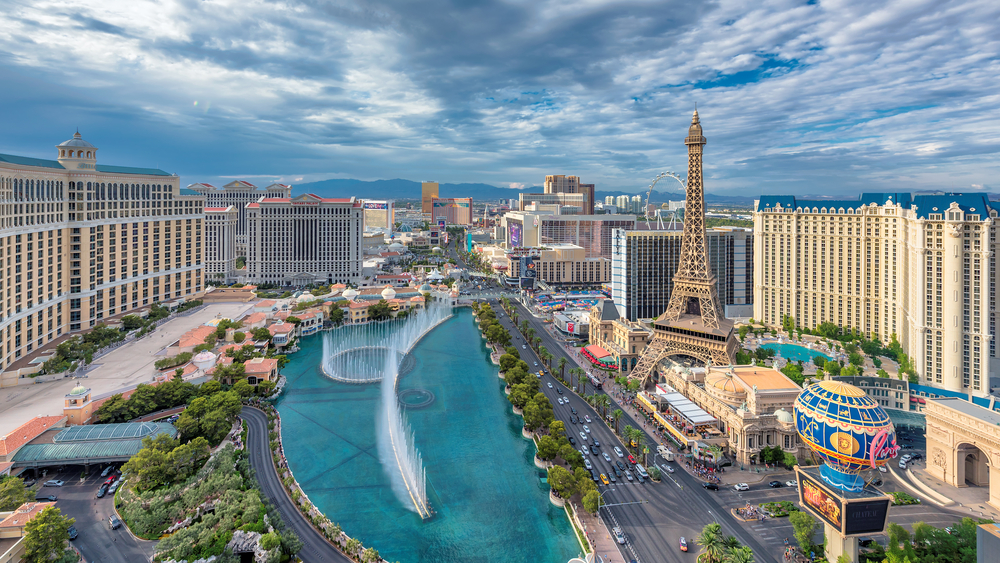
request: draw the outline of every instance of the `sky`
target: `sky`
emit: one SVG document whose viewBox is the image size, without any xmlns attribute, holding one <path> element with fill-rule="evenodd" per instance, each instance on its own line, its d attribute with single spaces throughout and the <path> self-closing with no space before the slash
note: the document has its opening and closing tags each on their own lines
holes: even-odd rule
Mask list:
<svg viewBox="0 0 1000 563">
<path fill-rule="evenodd" d="M 55 158 L 55 146 L 76 131 L 100 148 L 99 163 L 157 167 L 181 175 L 181 184 L 245 179 L 261 186 L 276 180 L 293 184 L 331 178 L 435 180 L 441 182 L 481 182 L 515 188 L 542 184 L 545 174 L 573 174 L 602 190 L 643 191 L 660 171 L 686 172 L 684 137 L 696 103 L 708 142 L 704 154 L 707 192 L 731 195 L 787 194 L 846 195 L 867 191 L 1000 191 L 1000 1 L 686 1 L 516 0 L 385 2 L 218 0 L 4 0 L 0 12 L 0 153 Z"/>
</svg>

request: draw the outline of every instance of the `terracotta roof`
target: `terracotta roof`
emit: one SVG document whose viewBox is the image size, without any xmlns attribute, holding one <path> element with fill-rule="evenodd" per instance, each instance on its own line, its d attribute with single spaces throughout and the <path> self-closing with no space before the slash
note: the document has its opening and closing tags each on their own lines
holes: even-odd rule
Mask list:
<svg viewBox="0 0 1000 563">
<path fill-rule="evenodd" d="M 22 528 L 43 510 L 48 507 L 55 506 L 56 502 L 29 502 L 21 505 L 15 511 L 2 521 L 0 521 L 0 529 L 7 528 Z"/>
<path fill-rule="evenodd" d="M 216 333 L 216 328 L 209 326 L 200 326 L 189 331 L 182 335 L 178 342 L 178 346 L 181 347 L 196 346 L 205 343 L 206 338 L 210 335 Z"/>
<path fill-rule="evenodd" d="M 772 368 L 748 366 L 746 367 L 737 367 L 726 371 L 734 371 L 734 377 L 740 381 L 745 389 L 750 393 L 755 385 L 758 391 L 766 391 L 789 390 L 801 391 L 801 388 L 781 372 Z M 727 369 L 720 366 L 715 366 L 712 371 Z"/>
<path fill-rule="evenodd" d="M 4 462 L 0 463 L 0 475 L 5 475 L 9 474 L 9 469 L 13 466 L 13 462 Z"/>
<path fill-rule="evenodd" d="M 62 415 L 55 416 L 38 416 L 23 424 L 0 439 L 0 455 L 5 456 L 9 455 L 19 448 L 40 435 L 47 430 L 60 423 L 65 421 L 66 417 Z"/>
<path fill-rule="evenodd" d="M 409 299 L 411 300 L 409 301 L 422 302 L 424 301 L 424 297 L 420 296 L 415 296 Z"/>
<path fill-rule="evenodd" d="M 294 330 L 294 325 L 290 323 L 282 323 L 278 324 L 274 324 L 268 327 L 269 332 L 273 335 L 281 333 L 286 334 Z"/>
<path fill-rule="evenodd" d="M 298 314 L 294 315 L 301 320 L 311 319 L 317 316 L 315 312 L 307 310 Z"/>
<path fill-rule="evenodd" d="M 340 284 L 334 284 L 330 287 L 333 289 L 345 289 L 347 288 L 346 284 L 342 284 L 338 283 Z"/>
<path fill-rule="evenodd" d="M 247 204 L 246 208 L 260 208 L 259 203 L 255 202 Z"/>
<path fill-rule="evenodd" d="M 244 363 L 246 374 L 269 373 L 277 367 L 278 361 L 276 358 L 253 358 Z"/>
<path fill-rule="evenodd" d="M 231 206 L 227 207 L 205 207 L 204 210 L 206 212 L 225 212 L 229 210 L 230 210 Z"/>
<path fill-rule="evenodd" d="M 351 302 L 348 306 L 348 308 L 352 309 L 356 309 L 365 308 L 369 307 L 370 303 L 366 301 L 361 301 L 363 302 Z"/>
<path fill-rule="evenodd" d="M 262 312 L 256 312 L 249 315 L 242 320 L 246 324 L 254 324 L 263 321 L 267 319 L 266 313 Z"/>
<path fill-rule="evenodd" d="M 254 305 L 256 307 L 271 307 L 275 306 L 277 302 L 274 300 L 263 300 Z"/>
</svg>

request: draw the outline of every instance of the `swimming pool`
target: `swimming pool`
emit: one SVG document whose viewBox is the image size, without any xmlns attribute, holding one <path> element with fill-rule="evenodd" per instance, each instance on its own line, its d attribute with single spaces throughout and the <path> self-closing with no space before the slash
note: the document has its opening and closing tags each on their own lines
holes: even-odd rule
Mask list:
<svg viewBox="0 0 1000 563">
<path fill-rule="evenodd" d="M 761 347 L 775 350 L 782 358 L 792 361 L 801 361 L 805 363 L 811 362 L 816 356 L 820 356 L 827 360 L 832 360 L 831 357 L 817 350 L 810 349 L 800 345 L 783 343 L 768 343 L 760 345 Z"/>
</svg>

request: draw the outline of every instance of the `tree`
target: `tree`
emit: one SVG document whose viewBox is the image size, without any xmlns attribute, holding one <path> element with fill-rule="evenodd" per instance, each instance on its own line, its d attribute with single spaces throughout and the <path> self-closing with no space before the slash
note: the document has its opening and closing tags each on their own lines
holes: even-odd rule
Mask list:
<svg viewBox="0 0 1000 563">
<path fill-rule="evenodd" d="M 599 493 L 597 490 L 590 491 L 583 497 L 582 502 L 585 510 L 590 513 L 595 515 L 603 503 Z"/>
<path fill-rule="evenodd" d="M 735 546 L 727 549 L 724 555 L 724 559 L 725 563 L 753 563 L 754 559 L 752 549 L 746 546 Z"/>
<path fill-rule="evenodd" d="M 352 558 L 356 556 L 362 545 L 360 541 L 354 538 L 349 538 L 345 544 L 344 548 L 348 555 L 352 557 Z"/>
<path fill-rule="evenodd" d="M 738 334 L 739 338 L 742 342 L 746 337 L 750 330 L 750 326 L 746 325 L 744 325 L 738 328 Z"/>
<path fill-rule="evenodd" d="M 238 344 L 243 342 L 246 338 L 246 334 L 243 332 L 235 332 L 234 335 L 234 342 Z"/>
<path fill-rule="evenodd" d="M 849 353 L 849 360 L 850 364 L 859 367 L 863 365 L 864 359 L 862 355 L 856 352 Z"/>
<path fill-rule="evenodd" d="M 265 534 L 261 537 L 260 542 L 261 547 L 266 550 L 271 550 L 280 547 L 280 536 L 274 532 L 269 533 Z"/>
<path fill-rule="evenodd" d="M 850 376 L 855 376 L 859 375 L 857 367 L 853 364 L 849 364 L 840 370 L 840 375 L 845 377 Z"/>
<path fill-rule="evenodd" d="M 562 421 L 554 420 L 549 425 L 549 433 L 553 438 L 557 438 L 564 435 L 565 431 L 565 425 Z"/>
<path fill-rule="evenodd" d="M 557 365 L 560 371 L 560 376 L 563 377 L 565 376 L 565 366 L 567 365 L 567 361 L 565 357 L 560 357 L 558 360 Z"/>
<path fill-rule="evenodd" d="M 817 520 L 809 514 L 803 511 L 792 512 L 789 517 L 789 521 L 793 526 L 795 539 L 803 551 L 807 553 L 813 550 L 812 538 L 818 526 Z"/>
<path fill-rule="evenodd" d="M 539 438 L 537 449 L 537 454 L 540 459 L 547 461 L 554 459 L 559 454 L 559 445 L 556 439 L 552 436 L 546 435 Z"/>
<path fill-rule="evenodd" d="M 236 392 L 241 398 L 249 398 L 254 392 L 252 388 L 249 384 L 246 379 L 240 379 L 233 384 L 232 391 Z"/>
<path fill-rule="evenodd" d="M 819 368 L 823 368 L 825 363 L 826 363 L 826 358 L 823 356 L 818 355 L 813 358 L 813 364 Z"/>
<path fill-rule="evenodd" d="M 229 365 L 216 365 L 214 369 L 213 378 L 217 381 L 227 384 L 231 384 L 244 378 L 245 374 L 245 365 L 242 363 L 235 362 Z"/>
<path fill-rule="evenodd" d="M 271 340 L 271 335 L 268 329 L 264 327 L 257 327 L 252 330 L 253 339 L 256 341 L 265 342 Z"/>
<path fill-rule="evenodd" d="M 25 525 L 25 532 L 23 561 L 30 563 L 40 563 L 54 561 L 60 559 L 66 546 L 69 536 L 68 529 L 75 523 L 75 519 L 63 516 L 60 509 L 51 506 L 46 508 L 39 513 Z"/>
<path fill-rule="evenodd" d="M 804 382 L 803 368 L 796 364 L 789 363 L 779 370 L 798 385 L 802 386 Z"/>
<path fill-rule="evenodd" d="M 24 483 L 19 477 L 9 476 L 0 479 L 0 511 L 13 511 L 22 504 L 32 500 L 32 491 L 24 485 Z"/>
<path fill-rule="evenodd" d="M 708 562 L 722 562 L 723 548 L 721 533 L 721 525 L 717 523 L 713 523 L 705 526 L 694 542 L 703 548 L 703 554 Z"/>
<path fill-rule="evenodd" d="M 583 461 L 582 454 L 567 443 L 560 448 L 560 457 L 573 468 L 583 465 Z"/>
<path fill-rule="evenodd" d="M 560 498 L 568 498 L 573 495 L 576 484 L 575 476 L 571 472 L 559 465 L 551 467 L 548 471 L 548 483 Z"/>
<path fill-rule="evenodd" d="M 828 338 L 833 339 L 839 335 L 840 329 L 837 325 L 831 322 L 823 322 L 818 325 L 814 331 L 815 334 Z"/>
<path fill-rule="evenodd" d="M 338 326 L 342 325 L 345 319 L 345 314 L 343 309 L 335 305 L 330 308 L 329 317 L 334 326 Z"/>
<path fill-rule="evenodd" d="M 194 474 L 208 460 L 210 453 L 210 447 L 206 439 L 202 437 L 198 437 L 186 444 L 177 445 L 168 455 L 168 462 L 174 474 L 174 478 L 178 480 L 182 480 Z"/>
<path fill-rule="evenodd" d="M 392 316 L 392 311 L 387 301 L 381 298 L 377 303 L 370 305 L 368 309 L 368 315 L 371 320 L 379 321 L 387 319 Z"/>
<path fill-rule="evenodd" d="M 376 563 L 381 560 L 379 553 L 374 547 L 370 547 L 365 549 L 362 553 L 360 558 L 363 563 Z"/>
<path fill-rule="evenodd" d="M 824 370 L 832 376 L 837 376 L 841 374 L 841 367 L 838 362 L 833 361 L 829 361 L 824 364 Z"/>
<path fill-rule="evenodd" d="M 618 430 L 619 420 L 623 417 L 624 413 L 621 409 L 615 409 L 612 413 L 612 417 L 614 421 L 615 425 L 615 433 L 618 434 L 619 432 Z"/>
</svg>

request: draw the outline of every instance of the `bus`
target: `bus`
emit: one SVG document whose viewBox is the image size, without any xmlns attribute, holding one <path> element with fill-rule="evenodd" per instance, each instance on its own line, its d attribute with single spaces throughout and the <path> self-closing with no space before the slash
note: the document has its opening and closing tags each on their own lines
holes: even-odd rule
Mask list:
<svg viewBox="0 0 1000 563">
<path fill-rule="evenodd" d="M 640 464 L 635 464 L 635 468 L 639 475 L 643 477 L 643 478 L 647 478 L 649 477 L 647 472 L 645 468 Z"/>
</svg>

